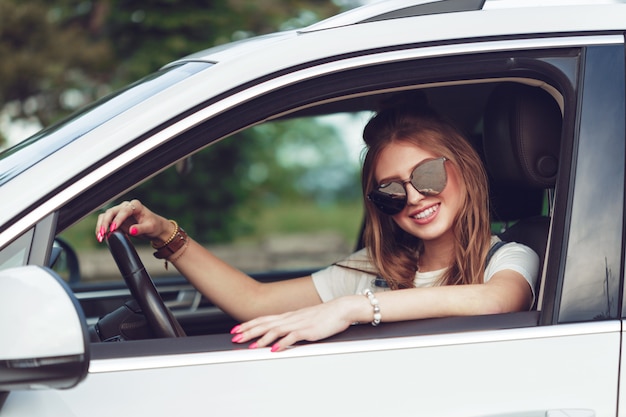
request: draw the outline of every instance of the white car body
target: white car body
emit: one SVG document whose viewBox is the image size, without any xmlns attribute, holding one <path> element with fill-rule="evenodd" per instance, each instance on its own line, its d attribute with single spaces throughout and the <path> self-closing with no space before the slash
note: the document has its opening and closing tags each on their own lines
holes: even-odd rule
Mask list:
<svg viewBox="0 0 626 417">
<path fill-rule="evenodd" d="M 542 286 L 538 294 L 538 325 L 509 325 L 506 318 L 487 317 L 484 326 L 463 328 L 464 318 L 458 318 L 458 330 L 425 332 L 377 333 L 379 329 L 365 329 L 368 336 L 316 342 L 273 353 L 268 349 L 222 348 L 230 343 L 228 335 L 212 335 L 166 340 L 146 340 L 110 345 L 88 343 L 83 353 L 89 366 L 86 376 L 70 388 L 12 389 L 0 403 L 0 417 L 144 415 L 297 416 L 508 416 L 626 416 L 621 303 L 605 320 L 591 320 L 583 303 L 586 295 L 603 291 L 605 264 L 588 254 L 599 278 L 583 282 L 566 278 L 579 258 L 570 246 L 550 244 L 543 277 L 559 274 L 559 282 Z M 606 47 L 624 50 L 626 2 L 486 0 L 480 10 L 444 13 L 357 23 L 375 16 L 428 2 L 391 0 L 368 5 L 304 29 L 266 36 L 204 51 L 170 64 L 167 69 L 190 63 L 203 67 L 186 78 L 142 100 L 81 134 L 0 185 L 0 249 L 17 255 L 0 258 L 2 268 L 31 264 L 45 267 L 47 250 L 41 242 L 51 245 L 56 212 L 110 176 L 162 148 L 179 135 L 264 96 L 341 71 L 359 71 L 376 65 L 519 53 Z M 421 88 L 510 81 L 541 88 L 553 95 L 566 115 L 573 110 L 558 86 L 525 70 L 505 76 L 487 74 L 473 79 L 426 80 Z M 609 265 L 623 265 L 622 218 L 597 222 L 610 248 L 605 252 Z M 571 184 L 568 207 L 561 217 L 567 226 L 552 226 L 552 236 L 568 236 L 570 245 L 590 239 L 568 226 L 582 223 L 575 205 L 578 199 Z M 588 111 L 579 98 L 575 137 L 589 133 L 603 124 L 584 118 L 612 110 L 603 108 Z M 0 362 L 14 360 L 19 349 L 8 344 L 4 334 L 0 347 Z M 574 176 L 588 154 L 573 151 L 567 177 Z M 595 204 L 623 208 L 623 189 L 610 190 L 613 199 Z M 622 300 L 623 270 L 615 270 L 616 286 L 606 289 Z M 310 106 L 304 104 L 272 114 L 271 119 Z M 624 108 L 617 108 L 612 116 L 624 125 Z M 13 329 L 7 316 L 0 316 L 0 329 Z M 618 185 L 623 186 L 624 165 L 615 172 Z M 606 134 L 622 144 L 624 131 Z M 572 75 L 581 83 L 593 70 Z M 621 84 L 613 89 L 624 99 L 623 71 Z M 575 95 L 592 94 L 588 83 Z M 22 344 L 37 343 L 23 334 Z M 164 114 L 172 121 L 162 128 Z M 383 84 L 378 92 L 394 89 Z M 110 198 L 123 192 L 112 190 Z M 355 97 L 365 93 L 347 92 Z"/>
</svg>

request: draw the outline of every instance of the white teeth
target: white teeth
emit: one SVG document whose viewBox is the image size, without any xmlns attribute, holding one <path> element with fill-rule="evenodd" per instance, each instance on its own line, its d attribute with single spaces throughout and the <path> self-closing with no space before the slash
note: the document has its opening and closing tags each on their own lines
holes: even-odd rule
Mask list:
<svg viewBox="0 0 626 417">
<path fill-rule="evenodd" d="M 431 215 L 435 212 L 436 212 L 439 206 L 437 205 L 435 206 L 433 206 L 419 213 L 414 216 L 413 217 L 417 219 L 422 219 L 427 217 Z"/>
</svg>

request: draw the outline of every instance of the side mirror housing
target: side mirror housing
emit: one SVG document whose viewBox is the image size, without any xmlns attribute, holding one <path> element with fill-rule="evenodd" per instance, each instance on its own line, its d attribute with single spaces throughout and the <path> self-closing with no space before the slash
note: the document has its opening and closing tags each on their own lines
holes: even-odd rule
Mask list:
<svg viewBox="0 0 626 417">
<path fill-rule="evenodd" d="M 85 317 L 79 304 L 69 288 L 57 274 L 49 269 L 36 266 L 25 266 L 0 271 L 0 334 L 2 338 L 0 345 L 0 392 L 15 390 L 49 388 L 71 388 L 84 379 L 88 371 L 89 359 L 89 341 Z"/>
</svg>

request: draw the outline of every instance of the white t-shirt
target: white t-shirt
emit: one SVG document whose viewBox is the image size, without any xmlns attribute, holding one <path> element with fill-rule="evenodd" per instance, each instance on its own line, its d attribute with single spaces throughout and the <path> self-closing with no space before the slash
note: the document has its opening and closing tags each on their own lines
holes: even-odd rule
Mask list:
<svg viewBox="0 0 626 417">
<path fill-rule="evenodd" d="M 325 302 L 341 296 L 358 294 L 362 294 L 367 287 L 374 292 L 389 290 L 388 288 L 375 285 L 376 274 L 370 260 L 366 249 L 364 247 L 339 263 L 347 267 L 333 265 L 317 272 L 312 275 L 314 284 L 321 299 Z M 484 275 L 485 283 L 497 272 L 504 270 L 513 270 L 521 274 L 528 282 L 533 292 L 533 300 L 535 295 L 534 290 L 539 270 L 539 257 L 533 250 L 522 244 L 512 242 L 505 244 L 495 252 L 485 270 Z M 436 286 L 446 269 L 435 271 L 417 272 L 414 283 L 415 287 L 430 287 Z M 492 245 L 500 240 L 497 236 L 492 236 Z M 372 271 L 372 273 L 366 273 L 361 271 Z"/>
</svg>

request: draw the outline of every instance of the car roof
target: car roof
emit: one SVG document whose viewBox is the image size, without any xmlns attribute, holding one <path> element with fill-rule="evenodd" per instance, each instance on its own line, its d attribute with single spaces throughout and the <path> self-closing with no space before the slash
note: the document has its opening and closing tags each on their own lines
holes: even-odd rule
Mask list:
<svg viewBox="0 0 626 417">
<path fill-rule="evenodd" d="M 523 9 L 537 12 L 547 7 L 596 6 L 603 4 L 617 4 L 624 3 L 622 0 L 492 0 L 385 0 L 372 3 L 353 9 L 310 26 L 307 30 L 320 30 L 339 26 L 402 18 L 449 13 L 454 13 L 483 10 L 506 9 Z"/>
<path fill-rule="evenodd" d="M 385 47 L 385 39 L 397 39 L 397 36 L 387 35 L 389 29 L 406 37 L 407 41 L 417 43 L 501 37 L 537 34 L 558 34 L 565 35 L 574 33 L 624 30 L 626 14 L 626 0 L 431 0 L 383 0 L 350 10 L 304 28 L 255 37 L 207 49 L 186 57 L 178 61 L 201 60 L 215 63 L 228 61 L 250 53 L 260 53 L 280 42 L 284 43 L 282 48 L 288 49 L 290 41 L 314 32 L 329 31 L 335 39 L 350 36 L 354 38 L 354 44 L 363 47 L 363 39 L 367 39 L 371 48 Z M 323 50 L 328 48 L 329 44 L 321 44 L 317 47 Z M 363 35 L 359 34 L 358 26 L 363 26 Z M 376 23 L 375 27 L 366 24 Z M 308 53 L 314 52 L 315 46 Z"/>
</svg>

